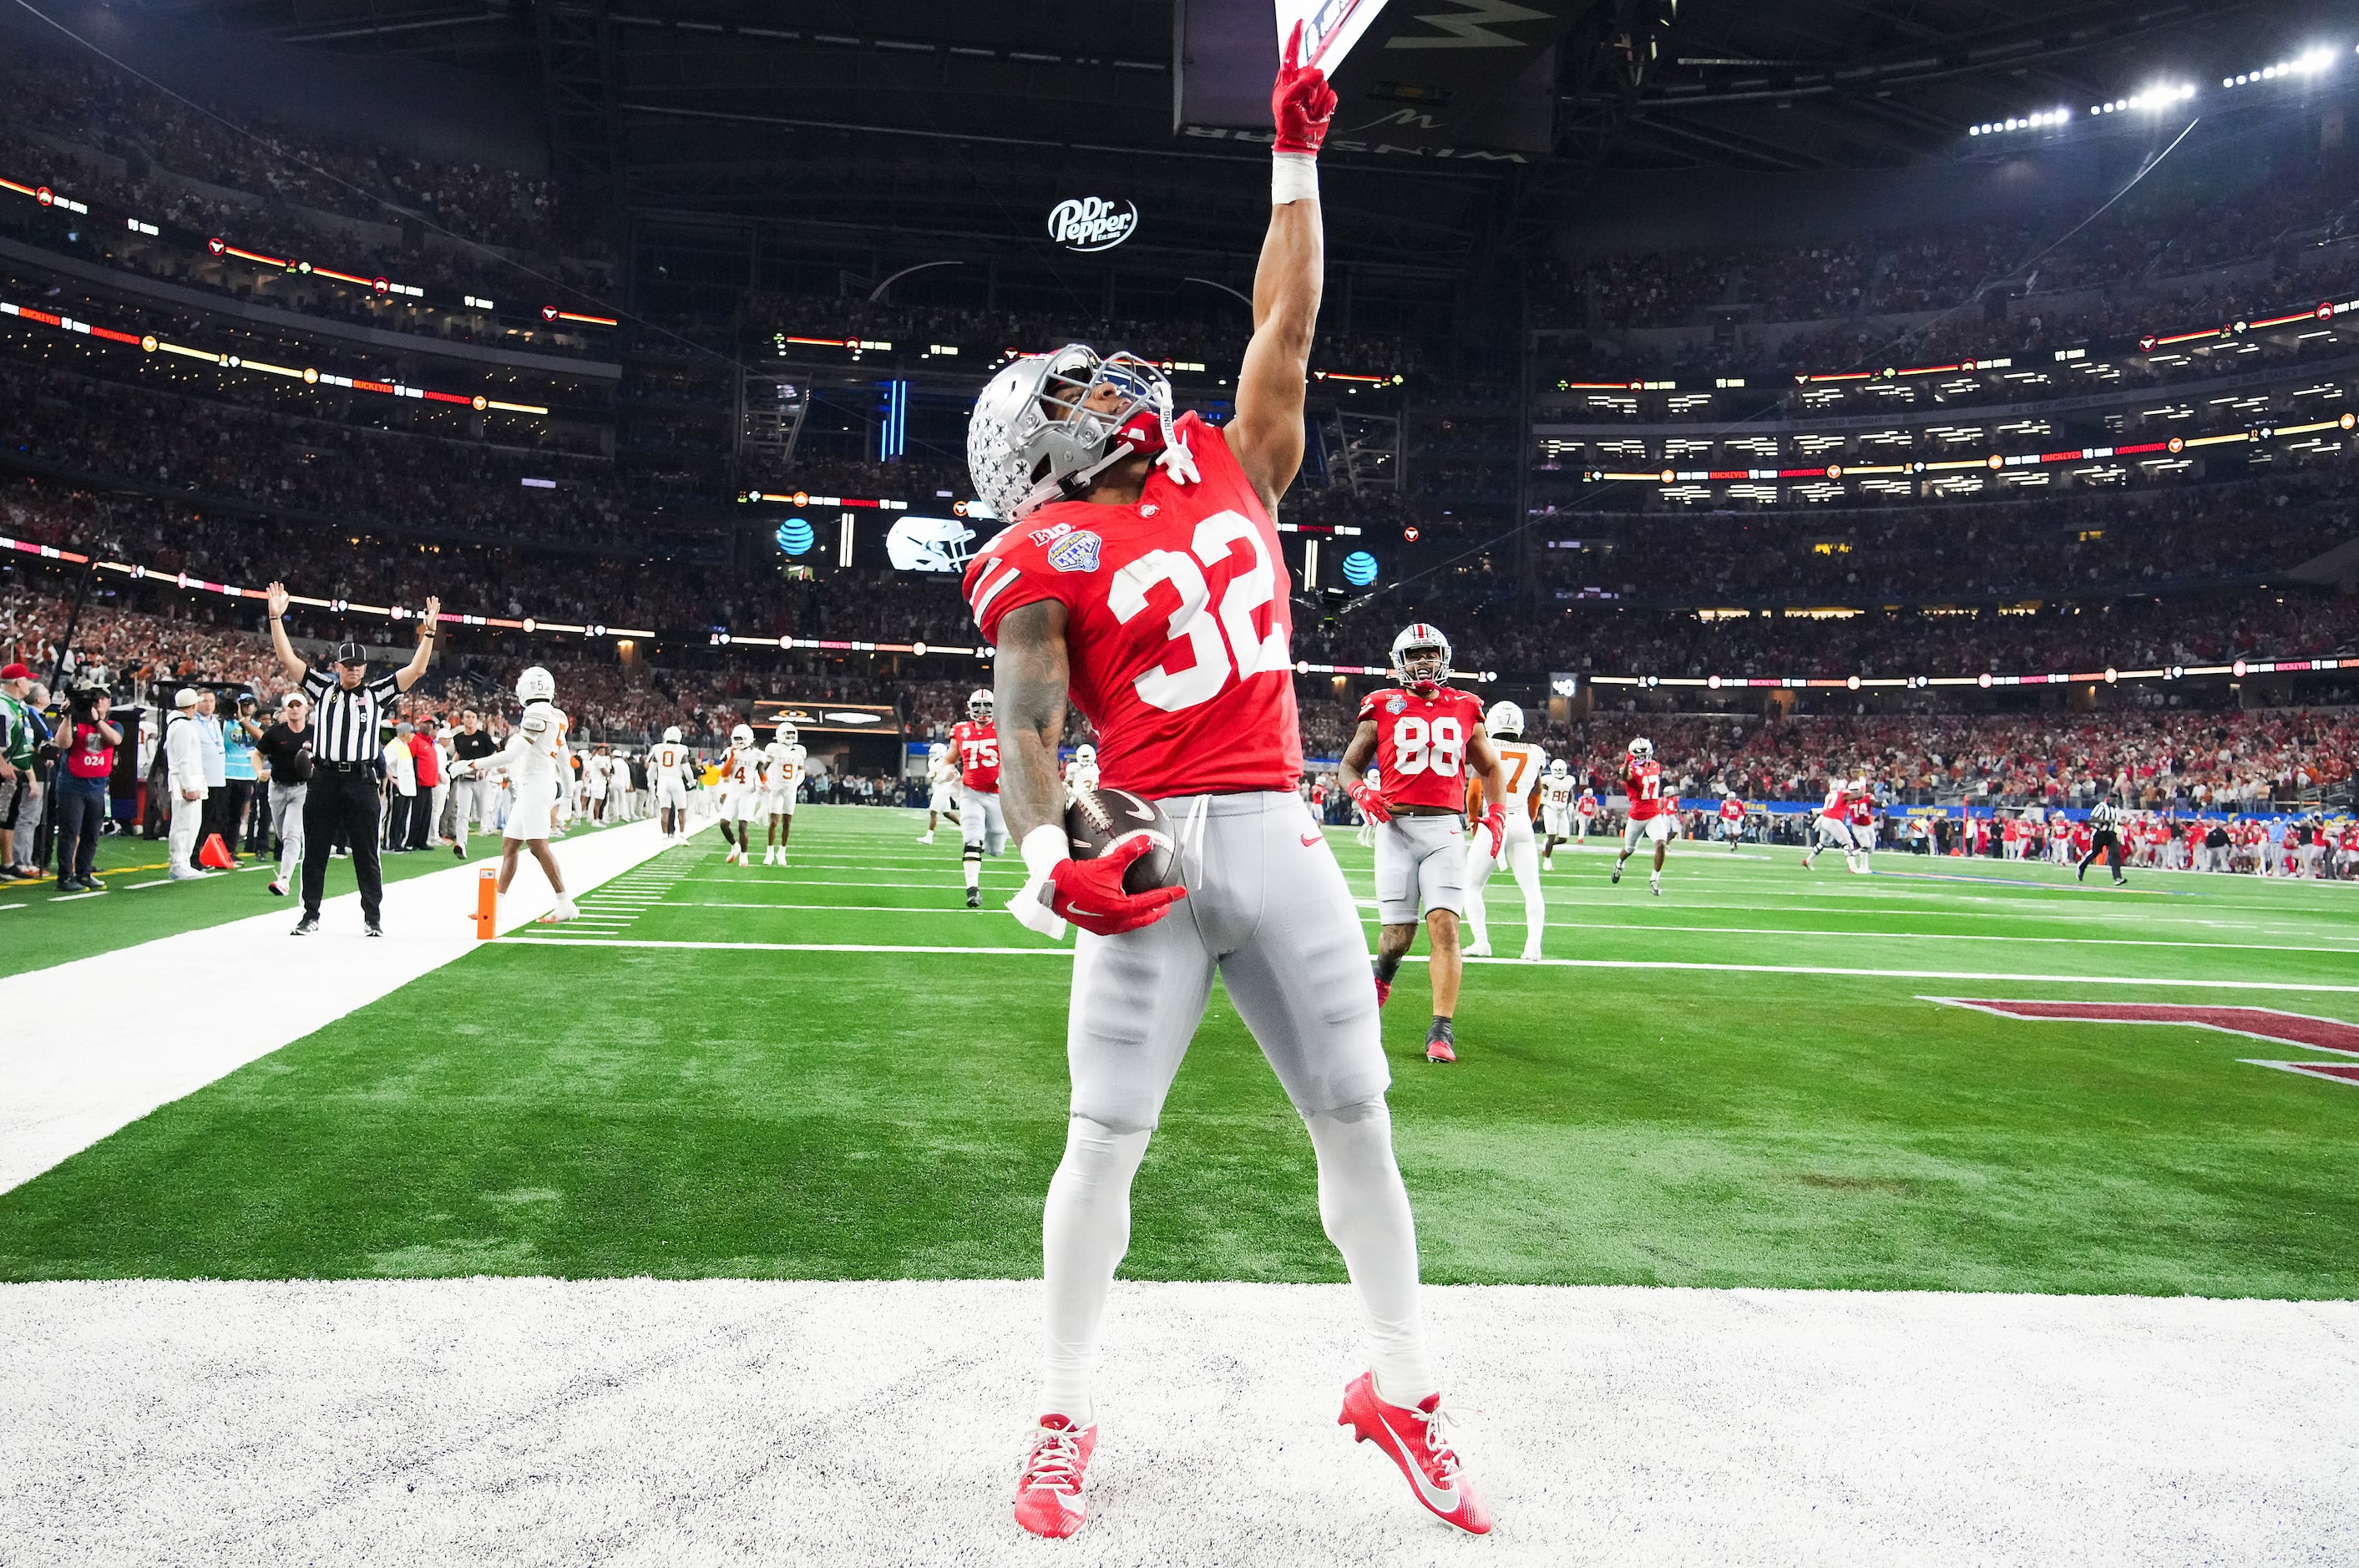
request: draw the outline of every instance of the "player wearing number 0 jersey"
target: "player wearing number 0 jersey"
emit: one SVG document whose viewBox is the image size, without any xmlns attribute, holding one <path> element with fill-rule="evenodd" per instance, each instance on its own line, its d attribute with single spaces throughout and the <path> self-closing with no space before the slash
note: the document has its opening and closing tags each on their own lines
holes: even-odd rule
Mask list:
<svg viewBox="0 0 2359 1568">
<path fill-rule="evenodd" d="M 979 496 L 1010 524 L 969 566 L 965 594 L 995 658 L 1005 801 L 1029 877 L 1008 907 L 1027 928 L 1053 938 L 1079 924 L 1066 1044 L 1072 1085 L 1067 1143 L 1043 1215 L 1047 1371 L 1013 1511 L 1023 1529 L 1058 1538 L 1082 1528 L 1097 1426 L 1090 1382 L 1111 1281 L 1128 1243 L 1130 1185 L 1217 975 L 1303 1119 L 1318 1159 L 1320 1213 L 1361 1300 L 1372 1368 L 1347 1388 L 1342 1421 L 1399 1465 L 1421 1505 L 1463 1530 L 1487 1531 L 1490 1521 L 1440 1428 L 1439 1389 L 1420 1325 L 1414 1224 L 1391 1148 L 1385 1061 L 1356 909 L 1340 867 L 1297 792 L 1301 746 L 1292 684 L 1288 582 L 1271 512 L 1301 464 L 1304 391 L 1321 283 L 1321 223 L 1312 158 L 1335 101 L 1317 69 L 1298 69 L 1299 24 L 1274 95 L 1277 174 L 1256 288 L 1256 328 L 1236 378 L 1235 417 L 1225 429 L 1173 415 L 1169 381 L 1148 362 L 1074 346 L 1006 365 L 985 389 L 970 421 L 968 457 Z M 1125 871 L 1150 845 L 1142 835 L 1085 862 L 1071 858 L 1057 747 L 1069 702 L 1095 729 L 1103 784 L 1153 800 L 1175 831 L 1178 885 L 1126 891 Z M 1220 1508 L 1263 1519 L 1282 1491 L 1242 1469 L 1218 1477 Z"/>
<path fill-rule="evenodd" d="M 1484 722 L 1506 781 L 1504 852 L 1488 843 L 1489 830 L 1478 829 L 1469 843 L 1464 864 L 1468 899 L 1465 911 L 1472 936 L 1468 956 L 1492 957 L 1487 931 L 1484 889 L 1495 866 L 1505 859 L 1524 898 L 1526 937 L 1520 957 L 1527 962 L 1539 960 L 1546 907 L 1538 877 L 1538 856 L 1531 816 L 1531 798 L 1548 763 L 1540 746 L 1523 741 L 1524 715 L 1519 705 L 1503 701 L 1492 706 Z M 1469 780 L 1468 817 L 1481 815 L 1485 804 L 1479 781 Z"/>
<path fill-rule="evenodd" d="M 1362 703 L 1357 730 L 1342 760 L 1353 772 L 1373 756 L 1379 765 L 1379 784 L 1355 796 L 1377 824 L 1375 873 L 1380 927 L 1374 977 L 1380 996 L 1386 996 L 1423 912 L 1431 949 L 1429 968 L 1433 1010 L 1427 1040 L 1427 1059 L 1436 1062 L 1455 1062 L 1454 1013 L 1462 971 L 1458 920 L 1464 907 L 1465 857 L 1462 815 L 1469 777 L 1484 783 L 1486 800 L 1484 853 L 1496 856 L 1505 844 L 1506 787 L 1476 698 L 1444 684 L 1450 673 L 1450 644 L 1437 628 L 1417 622 L 1396 636 L 1389 659 L 1400 690 L 1373 691 Z"/>
<path fill-rule="evenodd" d="M 967 702 L 968 719 L 952 726 L 951 755 L 959 769 L 961 794 L 962 863 L 965 879 L 967 908 L 979 909 L 981 866 L 984 854 L 996 857 L 1004 853 L 1008 835 L 999 799 L 1001 753 L 995 720 L 995 700 L 993 692 L 978 688 L 971 692 Z"/>
<path fill-rule="evenodd" d="M 655 787 L 661 833 L 669 841 L 686 837 L 687 777 L 692 759 L 677 726 L 667 727 L 659 744 L 649 751 L 648 769 Z"/>
<path fill-rule="evenodd" d="M 1659 898 L 1668 842 L 1676 831 L 1676 800 L 1666 798 L 1665 784 L 1649 739 L 1641 736 L 1629 743 L 1625 783 L 1627 812 L 1620 853 L 1609 879 L 1618 885 L 1624 866 L 1643 840 L 1653 844 L 1653 861 L 1649 877 L 1650 891 Z"/>
</svg>

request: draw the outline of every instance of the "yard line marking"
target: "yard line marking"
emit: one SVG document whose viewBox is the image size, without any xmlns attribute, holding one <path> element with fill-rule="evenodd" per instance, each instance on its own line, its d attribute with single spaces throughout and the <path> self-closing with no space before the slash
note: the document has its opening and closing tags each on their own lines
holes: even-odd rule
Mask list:
<svg viewBox="0 0 2359 1568">
<path fill-rule="evenodd" d="M 103 896 L 107 890 L 100 889 L 85 892 L 81 892 L 53 897 L 47 901 L 52 902 L 75 901 L 87 898 Z"/>
<path fill-rule="evenodd" d="M 136 890 L 168 885 L 170 878 L 165 878 L 128 886 L 127 890 Z"/>
<path fill-rule="evenodd" d="M 1871 978 L 1970 980 L 1993 982 L 2288 991 L 2359 995 L 2359 985 L 2316 984 L 2277 979 L 2234 980 L 2195 978 L 2021 974 L 1646 960 L 1545 958 L 1538 960 L 1469 958 L 1469 964 L 1595 969 L 1791 975 Z M 1072 956 L 1072 949 L 1061 947 L 935 946 L 914 944 L 812 943 L 607 938 L 582 938 L 571 944 L 675 950 L 902 953 L 926 955 L 988 955 L 1029 954 Z M 496 938 L 495 942 L 527 945 L 544 939 L 521 934 Z M 1425 954 L 1409 956 L 1410 963 L 1427 963 Z"/>
<path fill-rule="evenodd" d="M 1917 940 L 2087 945 L 2119 945 L 2277 953 L 2313 953 L 2359 955 L 2359 946 L 2314 946 L 2277 943 L 1999 935 L 1981 933 L 1934 933 L 1902 931 L 1863 931 L 1548 920 L 1545 929 L 1614 931 L 1639 934 L 1656 932 L 1715 935 L 1761 935 L 1826 939 Z M 878 906 L 792 903 L 761 900 L 677 900 L 670 908 L 768 909 L 801 912 L 880 912 L 936 915 L 973 913 L 962 906 Z M 1519 919 L 1495 917 L 1501 923 L 1527 930 Z M 1364 906 L 1373 906 L 1375 900 L 1354 900 Z"/>
</svg>

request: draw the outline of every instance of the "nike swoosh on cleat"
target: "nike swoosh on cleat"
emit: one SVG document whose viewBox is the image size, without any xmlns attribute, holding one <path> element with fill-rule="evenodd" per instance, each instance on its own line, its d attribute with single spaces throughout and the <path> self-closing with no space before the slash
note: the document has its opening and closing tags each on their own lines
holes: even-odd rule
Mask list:
<svg viewBox="0 0 2359 1568">
<path fill-rule="evenodd" d="M 1456 1487 L 1438 1488 L 1431 1484 L 1413 1456 L 1415 1440 L 1404 1436 L 1380 1411 L 1378 1417 L 1408 1461 L 1403 1466 L 1421 1497 L 1429 1507 L 1438 1513 L 1446 1515 L 1454 1512 L 1460 1505 L 1460 1496 Z"/>
</svg>

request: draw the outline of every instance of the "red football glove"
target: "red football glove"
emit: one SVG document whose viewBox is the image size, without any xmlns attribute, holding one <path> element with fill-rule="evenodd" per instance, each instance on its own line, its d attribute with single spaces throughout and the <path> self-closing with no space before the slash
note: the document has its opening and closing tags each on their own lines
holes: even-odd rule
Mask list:
<svg viewBox="0 0 2359 1568">
<path fill-rule="evenodd" d="M 1504 804 L 1493 803 L 1487 807 L 1482 826 L 1492 837 L 1491 856 L 1495 862 L 1503 855 L 1506 815 Z"/>
<path fill-rule="evenodd" d="M 1166 887 L 1135 895 L 1125 891 L 1122 881 L 1129 866 L 1150 851 L 1153 846 L 1143 835 L 1119 845 L 1105 855 L 1087 861 L 1061 860 L 1050 867 L 1049 905 L 1055 915 L 1095 934 L 1109 936 L 1141 929 L 1163 918 L 1169 907 L 1186 896 L 1184 887 Z"/>
<path fill-rule="evenodd" d="M 1370 822 L 1381 824 L 1392 820 L 1388 802 L 1378 789 L 1366 783 L 1364 779 L 1348 781 L 1347 791 Z"/>
<path fill-rule="evenodd" d="M 1274 152 L 1317 155 L 1330 126 L 1338 101 L 1321 69 L 1299 65 L 1304 26 L 1298 21 L 1285 46 L 1284 57 L 1272 90 L 1272 111 L 1276 132 Z"/>
</svg>

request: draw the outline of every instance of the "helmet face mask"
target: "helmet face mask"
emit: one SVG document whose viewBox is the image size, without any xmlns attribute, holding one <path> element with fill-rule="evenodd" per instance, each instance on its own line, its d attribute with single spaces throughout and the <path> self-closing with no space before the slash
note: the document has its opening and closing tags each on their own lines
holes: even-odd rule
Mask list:
<svg viewBox="0 0 2359 1568">
<path fill-rule="evenodd" d="M 531 666 L 522 671 L 517 680 L 515 692 L 519 702 L 527 705 L 536 702 L 554 702 L 555 689 L 553 676 L 544 667 Z"/>
<path fill-rule="evenodd" d="M 733 727 L 730 737 L 733 747 L 748 747 L 754 743 L 754 734 L 749 725 L 741 723 Z"/>
<path fill-rule="evenodd" d="M 1404 628 L 1394 639 L 1389 657 L 1393 677 L 1403 684 L 1420 690 L 1434 690 L 1450 678 L 1451 648 L 1447 638 L 1436 628 L 1420 621 Z"/>
<path fill-rule="evenodd" d="M 1158 452 L 1176 444 L 1171 386 L 1160 368 L 1127 352 L 1102 357 L 1087 345 L 1074 343 L 1048 354 L 1023 357 L 1001 370 L 983 390 L 971 415 L 967 448 L 970 474 L 979 496 L 997 514 L 1014 523 L 1050 500 L 1079 498 L 1101 472 L 1124 456 Z"/>
<path fill-rule="evenodd" d="M 1570 776 L 1569 765 L 1564 758 L 1557 758 L 1550 761 L 1548 768 L 1549 776 L 1562 779 Z"/>
<path fill-rule="evenodd" d="M 1096 761 L 1096 750 L 1093 745 L 1083 744 L 1076 748 L 1075 760 L 1084 766 L 1093 766 Z"/>
<path fill-rule="evenodd" d="M 986 689 L 977 688 L 971 692 L 967 700 L 967 711 L 970 720 L 987 724 L 995 719 L 995 701 L 994 693 Z"/>
<path fill-rule="evenodd" d="M 799 744 L 799 730 L 790 723 L 781 722 L 776 727 L 775 739 L 778 744 L 791 746 Z"/>
<path fill-rule="evenodd" d="M 1650 739 L 1644 737 L 1637 737 L 1630 742 L 1627 749 L 1629 757 L 1637 760 L 1645 760 L 1652 757 L 1654 749 Z"/>
</svg>

